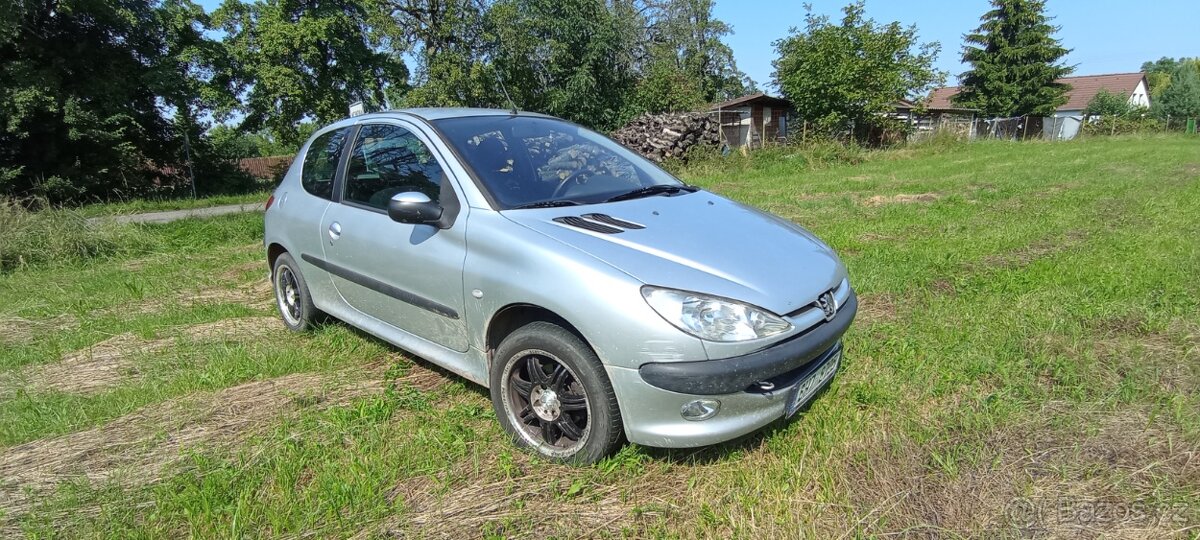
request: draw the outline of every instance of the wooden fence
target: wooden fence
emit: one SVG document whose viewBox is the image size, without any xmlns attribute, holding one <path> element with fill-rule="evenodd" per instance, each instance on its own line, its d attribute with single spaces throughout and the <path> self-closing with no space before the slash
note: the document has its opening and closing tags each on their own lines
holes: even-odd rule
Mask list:
<svg viewBox="0 0 1200 540">
<path fill-rule="evenodd" d="M 257 179 L 279 181 L 286 172 L 295 156 L 286 155 L 284 156 L 277 156 L 240 159 L 238 163 L 240 169 Z"/>
</svg>

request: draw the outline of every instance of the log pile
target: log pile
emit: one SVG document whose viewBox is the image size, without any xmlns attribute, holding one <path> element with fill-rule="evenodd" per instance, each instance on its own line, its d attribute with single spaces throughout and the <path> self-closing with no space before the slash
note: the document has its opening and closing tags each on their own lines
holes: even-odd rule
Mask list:
<svg viewBox="0 0 1200 540">
<path fill-rule="evenodd" d="M 613 133 L 612 138 L 647 158 L 660 163 L 668 158 L 684 159 L 691 148 L 698 146 L 716 147 L 720 144 L 719 125 L 715 119 L 704 113 L 665 113 L 654 115 L 643 115 Z"/>
</svg>

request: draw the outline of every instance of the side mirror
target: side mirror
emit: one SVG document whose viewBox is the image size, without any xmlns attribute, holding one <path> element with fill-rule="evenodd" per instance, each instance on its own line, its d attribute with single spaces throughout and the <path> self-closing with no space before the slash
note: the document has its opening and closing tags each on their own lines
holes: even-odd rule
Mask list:
<svg viewBox="0 0 1200 540">
<path fill-rule="evenodd" d="M 391 219 L 399 223 L 418 224 L 429 224 L 438 225 L 443 213 L 443 209 L 438 203 L 433 201 L 425 194 L 418 192 L 405 192 L 394 195 L 388 202 L 388 214 Z"/>
</svg>

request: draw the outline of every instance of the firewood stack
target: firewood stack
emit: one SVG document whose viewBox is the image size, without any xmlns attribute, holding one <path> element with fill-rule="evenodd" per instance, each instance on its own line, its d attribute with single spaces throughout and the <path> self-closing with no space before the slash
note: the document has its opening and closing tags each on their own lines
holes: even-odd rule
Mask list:
<svg viewBox="0 0 1200 540">
<path fill-rule="evenodd" d="M 685 158 L 689 150 L 696 145 L 716 147 L 720 144 L 719 125 L 715 119 L 704 113 L 666 113 L 654 115 L 643 115 L 611 134 L 613 139 L 646 157 L 656 162 L 661 162 L 670 157 L 681 159 Z"/>
</svg>

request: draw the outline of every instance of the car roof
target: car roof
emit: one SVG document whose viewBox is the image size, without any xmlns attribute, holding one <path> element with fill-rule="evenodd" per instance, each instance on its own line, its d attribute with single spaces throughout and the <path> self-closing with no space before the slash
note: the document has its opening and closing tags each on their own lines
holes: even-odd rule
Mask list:
<svg viewBox="0 0 1200 540">
<path fill-rule="evenodd" d="M 413 108 L 399 109 L 366 114 L 353 117 L 347 119 L 357 121 L 374 118 L 389 118 L 402 117 L 406 115 L 416 116 L 429 121 L 451 118 L 482 116 L 512 116 L 514 111 L 506 109 L 472 108 L 464 107 L 445 107 L 441 108 Z M 552 118 L 543 114 L 523 111 L 518 111 L 517 115 L 522 116 Z"/>
</svg>

